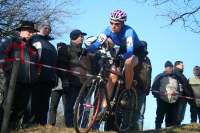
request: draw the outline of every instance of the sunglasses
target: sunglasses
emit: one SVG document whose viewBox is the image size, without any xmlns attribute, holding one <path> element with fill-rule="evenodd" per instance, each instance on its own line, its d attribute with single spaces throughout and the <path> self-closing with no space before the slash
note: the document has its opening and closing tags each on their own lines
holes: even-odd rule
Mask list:
<svg viewBox="0 0 200 133">
<path fill-rule="evenodd" d="M 122 24 L 120 23 L 116 23 L 110 22 L 111 25 L 120 26 Z"/>
</svg>

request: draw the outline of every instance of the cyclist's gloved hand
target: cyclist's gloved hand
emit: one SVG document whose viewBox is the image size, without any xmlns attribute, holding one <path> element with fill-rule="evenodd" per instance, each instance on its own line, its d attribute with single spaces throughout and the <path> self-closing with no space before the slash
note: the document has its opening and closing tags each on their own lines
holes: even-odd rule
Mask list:
<svg viewBox="0 0 200 133">
<path fill-rule="evenodd" d="M 116 58 L 114 60 L 116 66 L 119 67 L 120 65 L 120 63 L 123 59 L 124 58 L 120 55 L 116 56 Z"/>
</svg>

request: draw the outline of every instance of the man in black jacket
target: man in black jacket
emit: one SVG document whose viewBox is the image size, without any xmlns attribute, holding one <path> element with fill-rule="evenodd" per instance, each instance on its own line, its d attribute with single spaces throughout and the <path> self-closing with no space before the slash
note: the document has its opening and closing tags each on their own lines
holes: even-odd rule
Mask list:
<svg viewBox="0 0 200 133">
<path fill-rule="evenodd" d="M 156 129 L 160 129 L 162 126 L 163 120 L 165 116 L 165 121 L 166 127 L 174 125 L 176 125 L 177 121 L 176 123 L 177 101 L 178 98 L 177 93 L 179 88 L 178 83 L 177 77 L 173 74 L 173 64 L 169 61 L 168 60 L 165 64 L 165 68 L 164 72 L 158 75 L 155 79 L 152 86 L 152 93 L 155 98 L 156 98 L 157 102 L 156 118 L 155 123 L 155 127 Z M 174 94 L 176 95 L 171 95 Z"/>
<path fill-rule="evenodd" d="M 56 86 L 57 82 L 57 78 L 55 69 L 45 67 L 43 66 L 42 65 L 46 65 L 54 67 L 55 65 L 56 67 L 57 57 L 57 52 L 55 47 L 49 42 L 52 38 L 49 35 L 51 31 L 51 27 L 49 22 L 46 20 L 41 23 L 39 27 L 39 33 L 38 33 L 32 37 L 33 47 L 34 45 L 37 49 L 39 54 L 39 63 L 43 64 L 38 66 L 39 67 L 39 71 L 38 76 L 39 74 L 38 80 L 34 88 L 31 93 L 30 106 L 29 104 L 28 111 L 28 116 L 24 117 L 24 126 L 30 126 L 35 124 L 39 124 L 43 125 L 47 124 L 47 117 L 49 106 L 49 101 L 52 88 Z"/>
<path fill-rule="evenodd" d="M 58 66 L 65 69 L 72 71 L 76 71 L 80 72 L 81 68 L 84 65 L 80 63 L 80 56 L 82 56 L 83 49 L 82 46 L 83 40 L 85 35 L 88 35 L 77 29 L 75 30 L 74 30 L 70 33 L 70 37 L 71 41 L 70 40 L 70 45 L 65 45 L 59 44 L 58 49 Z M 72 73 L 65 73 L 60 71 L 58 74 L 62 81 L 62 86 L 65 92 L 67 97 L 66 96 L 65 114 L 66 114 L 65 123 L 67 127 L 73 127 L 73 107 L 76 99 L 78 95 L 79 91 L 81 87 L 80 76 Z"/>
<path fill-rule="evenodd" d="M 38 55 L 37 50 L 33 45 L 32 47 L 32 42 L 31 38 L 32 34 L 33 33 L 37 31 L 34 27 L 34 23 L 30 21 L 22 21 L 19 28 L 15 30 L 19 31 L 20 37 L 12 38 L 7 38 L 2 41 L 1 40 L 0 47 L 0 59 L 12 59 L 16 57 L 17 53 L 17 51 L 20 55 L 20 57 L 21 63 L 18 71 L 19 71 L 16 84 L 15 87 L 15 91 L 14 95 L 13 104 L 11 108 L 10 124 L 9 127 L 12 128 L 17 128 L 19 125 L 20 120 L 23 116 L 27 105 L 31 90 L 37 80 L 38 76 L 37 74 L 38 72 L 37 66 L 29 64 L 27 61 L 31 61 L 37 63 L 38 61 Z M 6 62 L 3 64 L 3 68 L 6 79 L 6 89 L 5 94 L 7 97 L 7 93 L 10 80 L 12 71 L 12 64 L 14 63 Z"/>
<path fill-rule="evenodd" d="M 187 79 L 183 73 L 184 69 L 184 65 L 182 61 L 176 61 L 174 65 L 174 72 L 173 72 L 176 76 L 177 77 L 181 87 L 180 86 L 181 94 L 181 95 L 185 96 L 189 96 L 191 97 L 193 95 L 189 85 L 189 83 Z M 185 112 L 186 110 L 187 100 L 182 98 L 179 98 L 178 103 L 178 110 L 177 121 L 178 123 L 176 124 L 180 125 L 184 118 Z"/>
<path fill-rule="evenodd" d="M 60 78 L 58 80 L 58 86 L 56 86 L 56 87 L 52 89 L 51 96 L 50 106 L 49 111 L 48 120 L 48 124 L 55 125 L 56 123 L 56 118 L 58 106 L 61 98 L 62 96 L 63 107 L 65 111 L 66 105 L 66 102 L 67 94 L 65 90 L 64 90 L 62 86 L 62 82 Z M 58 55 L 59 53 L 60 55 L 60 49 L 61 47 L 65 47 L 66 45 L 65 43 L 61 42 L 57 44 Z M 65 113 L 67 112 L 64 112 L 64 117 L 66 118 L 68 114 Z M 66 73 L 62 71 L 59 73 L 65 75 Z M 67 57 L 63 57 L 64 60 Z M 62 59 L 59 61 L 62 62 Z M 68 85 L 68 82 L 67 83 Z"/>
<path fill-rule="evenodd" d="M 147 42 L 145 41 L 140 41 L 140 43 L 144 46 L 143 51 L 139 51 L 139 54 L 145 54 L 142 56 L 138 56 L 140 61 L 139 62 L 137 67 L 136 65 L 135 72 L 135 77 L 134 77 L 137 82 L 138 82 L 136 86 L 137 94 L 138 97 L 137 102 L 138 107 L 136 113 L 135 129 L 141 131 L 143 130 L 144 112 L 145 114 L 146 104 L 146 96 L 149 95 L 150 90 L 151 86 L 151 75 L 152 69 L 151 62 L 148 56 L 147 46 Z"/>
</svg>

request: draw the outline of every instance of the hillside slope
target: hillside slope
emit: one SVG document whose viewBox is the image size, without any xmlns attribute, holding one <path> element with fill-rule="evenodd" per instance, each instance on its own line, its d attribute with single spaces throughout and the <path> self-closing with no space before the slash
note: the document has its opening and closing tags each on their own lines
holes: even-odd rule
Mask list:
<svg viewBox="0 0 200 133">
<path fill-rule="evenodd" d="M 74 129 L 66 128 L 56 127 L 48 125 L 46 126 L 38 126 L 33 128 L 23 129 L 23 130 L 21 129 L 17 131 L 12 132 L 15 133 L 75 133 Z M 191 124 L 189 125 L 185 125 L 177 127 L 172 127 L 159 130 L 150 130 L 144 131 L 142 132 L 144 133 L 200 133 L 200 124 Z M 115 132 L 103 132 L 106 133 L 117 133 Z M 136 133 L 134 132 L 129 132 L 132 133 Z M 94 133 L 96 132 L 92 132 L 90 133 Z M 141 132 L 139 132 L 139 133 L 143 133 Z"/>
</svg>

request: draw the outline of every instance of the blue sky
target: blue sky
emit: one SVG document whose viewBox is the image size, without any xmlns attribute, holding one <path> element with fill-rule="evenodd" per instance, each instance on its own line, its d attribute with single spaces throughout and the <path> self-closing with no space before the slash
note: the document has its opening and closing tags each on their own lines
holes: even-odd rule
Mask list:
<svg viewBox="0 0 200 133">
<path fill-rule="evenodd" d="M 80 13 L 79 15 L 75 16 L 71 19 L 66 21 L 71 29 L 68 30 L 70 31 L 73 29 L 80 29 L 85 32 L 90 36 L 92 35 L 96 36 L 106 28 L 109 24 L 109 15 L 112 10 L 117 9 L 122 9 L 127 12 L 128 18 L 126 24 L 132 26 L 138 34 L 139 39 L 144 40 L 148 42 L 149 56 L 151 60 L 153 69 L 152 78 L 153 78 L 159 73 L 163 71 L 163 67 L 166 60 L 170 60 L 173 62 L 177 60 L 181 60 L 184 62 L 185 68 L 184 74 L 189 78 L 192 74 L 192 68 L 196 65 L 200 65 L 199 55 L 200 45 L 199 46 L 200 39 L 199 34 L 196 34 L 189 31 L 185 31 L 179 23 L 172 26 L 165 26 L 169 23 L 166 18 L 158 17 L 155 16 L 161 12 L 161 10 L 155 8 L 150 5 L 137 3 L 132 0 L 94 0 L 96 1 L 88 0 L 75 0 L 73 7 L 76 11 Z M 144 129 L 150 129 L 154 128 L 155 115 L 156 107 L 156 101 L 150 94 L 147 98 L 147 102 L 145 116 Z M 69 33 L 67 33 L 62 37 L 57 39 L 56 41 L 63 41 L 69 44 Z M 183 123 L 189 123 L 190 119 L 189 108 L 187 108 L 186 116 Z"/>
</svg>

